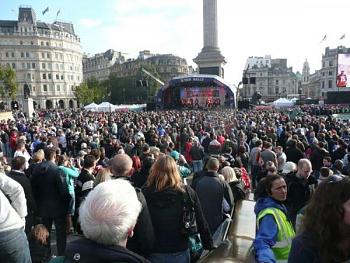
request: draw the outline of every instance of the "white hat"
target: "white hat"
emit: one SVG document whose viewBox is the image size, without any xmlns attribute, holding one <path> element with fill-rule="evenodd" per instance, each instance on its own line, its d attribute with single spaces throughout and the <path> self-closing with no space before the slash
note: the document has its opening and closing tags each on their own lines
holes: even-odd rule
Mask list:
<svg viewBox="0 0 350 263">
<path fill-rule="evenodd" d="M 282 174 L 287 174 L 289 173 L 297 170 L 297 166 L 294 162 L 288 161 L 290 162 L 286 162 L 283 167 L 282 172 Z"/>
</svg>

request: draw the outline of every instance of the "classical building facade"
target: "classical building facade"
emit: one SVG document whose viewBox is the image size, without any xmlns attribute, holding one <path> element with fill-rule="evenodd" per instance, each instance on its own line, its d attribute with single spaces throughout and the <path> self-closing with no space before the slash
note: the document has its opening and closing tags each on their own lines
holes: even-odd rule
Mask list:
<svg viewBox="0 0 350 263">
<path fill-rule="evenodd" d="M 304 63 L 302 72 L 302 76 L 301 87 L 302 93 L 301 93 L 305 98 L 320 99 L 321 97 L 321 91 L 320 87 L 321 79 L 321 72 L 320 70 L 316 70 L 315 72 L 311 74 L 309 64 L 307 60 Z"/>
<path fill-rule="evenodd" d="M 90 57 L 86 55 L 83 58 L 83 76 L 85 81 L 91 78 L 95 78 L 99 81 L 103 81 L 108 79 L 111 72 L 111 66 L 125 62 L 125 58 L 123 57 L 121 52 L 114 51 L 113 49 L 110 49 L 105 52 L 96 54 Z"/>
<path fill-rule="evenodd" d="M 111 74 L 112 74 L 118 77 L 125 77 L 136 76 L 139 72 L 141 68 L 148 65 L 152 65 L 156 70 L 160 77 L 163 82 L 169 81 L 171 78 L 175 77 L 189 74 L 190 68 L 187 64 L 186 59 L 170 54 L 152 54 L 147 50 L 139 52 L 138 59 L 130 59 L 123 63 L 115 63 L 111 68 Z"/>
<path fill-rule="evenodd" d="M 40 108 L 73 108 L 77 107 L 77 102 L 75 99 L 74 90 L 82 81 L 83 77 L 82 64 L 82 54 L 80 41 L 79 37 L 75 34 L 73 24 L 69 23 L 56 21 L 52 24 L 44 22 L 37 21 L 35 11 L 29 7 L 20 7 L 17 21 L 0 20 L 0 64 L 4 67 L 12 67 L 16 72 L 18 90 L 16 99 L 21 106 L 24 98 L 23 88 L 26 83 L 29 86 L 35 107 Z"/>
<path fill-rule="evenodd" d="M 267 102 L 272 101 L 281 97 L 289 97 L 298 94 L 298 79 L 295 73 L 293 73 L 292 67 L 287 67 L 287 59 L 272 59 L 270 55 L 263 57 L 248 57 L 245 69 L 243 72 L 243 79 L 244 81 L 242 89 L 240 91 L 240 98 L 251 98 L 255 92 L 259 92 L 262 96 L 262 100 Z"/>
</svg>

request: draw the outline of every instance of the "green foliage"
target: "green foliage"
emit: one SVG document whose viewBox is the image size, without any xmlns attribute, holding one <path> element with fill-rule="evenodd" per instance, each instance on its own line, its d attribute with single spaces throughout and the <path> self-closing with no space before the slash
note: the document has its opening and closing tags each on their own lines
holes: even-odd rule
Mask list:
<svg viewBox="0 0 350 263">
<path fill-rule="evenodd" d="M 5 67 L 7 68 L 0 67 L 0 96 L 3 98 L 7 97 L 7 96 L 13 100 L 15 100 L 17 92 L 16 75 L 15 71 L 11 68 L 9 67 Z"/>
<path fill-rule="evenodd" d="M 106 100 L 108 95 L 107 82 L 100 82 L 94 78 L 92 78 L 87 80 L 87 81 L 82 83 L 77 87 L 75 91 L 75 95 L 80 102 L 85 105 L 94 102 L 98 104 Z"/>
<path fill-rule="evenodd" d="M 107 88 L 111 95 L 111 102 L 115 104 L 123 104 L 142 103 L 146 103 L 154 100 L 154 96 L 157 91 L 161 85 L 156 81 L 152 78 L 146 74 L 142 72 L 141 67 L 135 76 L 122 77 L 118 77 L 111 75 L 108 81 Z M 157 78 L 160 79 L 160 77 L 158 73 L 153 65 L 145 65 L 141 66 Z M 148 87 L 138 86 L 136 82 L 140 80 L 146 80 L 148 83 Z"/>
</svg>

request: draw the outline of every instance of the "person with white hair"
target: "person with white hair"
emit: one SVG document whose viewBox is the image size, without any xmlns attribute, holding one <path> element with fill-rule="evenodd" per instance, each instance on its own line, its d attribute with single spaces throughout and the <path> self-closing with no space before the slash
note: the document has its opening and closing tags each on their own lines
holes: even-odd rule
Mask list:
<svg viewBox="0 0 350 263">
<path fill-rule="evenodd" d="M 127 180 L 111 180 L 99 184 L 88 195 L 81 205 L 79 210 L 81 227 L 85 237 L 69 243 L 65 252 L 65 262 L 82 262 L 86 263 L 101 262 L 128 262 L 133 263 L 150 262 L 127 249 L 126 245 L 128 238 L 133 236 L 133 229 L 136 224 L 138 216 L 141 210 L 141 204 L 138 200 L 135 190 Z"/>
</svg>

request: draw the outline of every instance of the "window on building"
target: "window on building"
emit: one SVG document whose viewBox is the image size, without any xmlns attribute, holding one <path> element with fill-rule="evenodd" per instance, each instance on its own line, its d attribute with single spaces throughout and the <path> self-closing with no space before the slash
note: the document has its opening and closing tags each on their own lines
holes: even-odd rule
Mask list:
<svg viewBox="0 0 350 263">
<path fill-rule="evenodd" d="M 45 45 L 44 44 L 43 40 L 42 42 L 41 40 L 41 46 Z"/>
<path fill-rule="evenodd" d="M 330 71 L 328 72 L 329 76 L 332 76 L 332 73 L 334 72 Z"/>
<path fill-rule="evenodd" d="M 325 72 L 322 72 L 322 76 L 325 76 Z"/>
<path fill-rule="evenodd" d="M 46 63 L 42 63 L 42 69 L 46 69 Z"/>
<path fill-rule="evenodd" d="M 56 80 L 59 80 L 59 74 L 56 74 Z"/>
<path fill-rule="evenodd" d="M 333 65 L 333 61 L 329 61 L 329 66 L 332 67 Z"/>
<path fill-rule="evenodd" d="M 321 88 L 324 89 L 325 87 L 325 81 L 322 81 Z"/>
<path fill-rule="evenodd" d="M 41 54 L 42 58 L 45 58 L 45 53 L 43 51 Z"/>
<path fill-rule="evenodd" d="M 32 86 L 32 90 L 34 93 L 36 89 L 35 86 Z"/>
<path fill-rule="evenodd" d="M 30 69 L 30 63 L 27 63 L 27 69 Z"/>
<path fill-rule="evenodd" d="M 26 52 L 26 58 L 29 58 L 29 52 Z"/>
<path fill-rule="evenodd" d="M 9 56 L 9 52 L 6 52 L 5 54 L 8 59 Z"/>
<path fill-rule="evenodd" d="M 33 41 L 29 42 L 32 44 L 30 45 L 34 45 L 34 42 Z"/>
<path fill-rule="evenodd" d="M 12 63 L 12 68 L 15 69 L 16 68 L 16 64 L 14 63 Z"/>
<path fill-rule="evenodd" d="M 15 57 L 15 53 L 13 52 L 11 52 L 11 57 L 14 58 Z"/>
<path fill-rule="evenodd" d="M 32 68 L 35 69 L 36 65 L 35 63 L 32 63 Z"/>
<path fill-rule="evenodd" d="M 325 68 L 325 62 L 323 60 L 322 65 L 322 67 Z"/>
<path fill-rule="evenodd" d="M 43 79 L 46 79 L 46 73 L 43 73 L 42 76 Z"/>
<path fill-rule="evenodd" d="M 279 84 L 279 80 L 276 80 L 275 83 L 277 86 Z"/>
<path fill-rule="evenodd" d="M 24 52 L 21 52 L 21 58 L 24 58 Z"/>
<path fill-rule="evenodd" d="M 48 75 L 48 79 L 51 80 L 52 78 L 52 74 L 50 72 Z"/>
<path fill-rule="evenodd" d="M 60 91 L 60 85 L 56 85 L 56 90 L 59 91 Z"/>
<path fill-rule="evenodd" d="M 49 46 L 49 42 L 46 42 L 46 46 Z"/>
<path fill-rule="evenodd" d="M 328 80 L 328 88 L 331 89 L 332 87 L 332 80 Z"/>
<path fill-rule="evenodd" d="M 61 75 L 61 80 L 64 80 L 64 75 Z"/>
<path fill-rule="evenodd" d="M 51 57 L 50 53 L 47 53 L 47 58 L 49 59 Z"/>
<path fill-rule="evenodd" d="M 29 79 L 31 79 L 31 74 L 29 73 L 27 73 L 27 79 L 31 80 Z"/>
<path fill-rule="evenodd" d="M 45 83 L 43 86 L 43 91 L 46 92 L 47 92 L 47 85 Z"/>
</svg>

